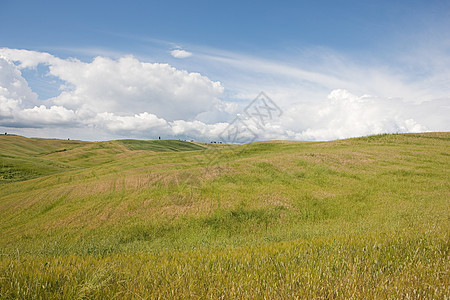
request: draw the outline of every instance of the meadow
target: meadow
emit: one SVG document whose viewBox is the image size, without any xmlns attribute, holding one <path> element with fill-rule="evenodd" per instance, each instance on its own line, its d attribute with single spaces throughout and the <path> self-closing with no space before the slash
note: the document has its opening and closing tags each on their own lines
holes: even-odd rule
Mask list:
<svg viewBox="0 0 450 300">
<path fill-rule="evenodd" d="M 0 299 L 92 298 L 159 299 L 183 298 L 214 299 L 369 298 L 447 299 L 450 295 L 449 231 L 450 227 L 450 133 L 422 133 L 418 134 L 387 134 L 327 142 L 300 142 L 272 141 L 238 145 L 207 144 L 170 140 L 147 141 L 125 140 L 96 142 L 32 139 L 12 135 L 0 136 Z"/>
</svg>

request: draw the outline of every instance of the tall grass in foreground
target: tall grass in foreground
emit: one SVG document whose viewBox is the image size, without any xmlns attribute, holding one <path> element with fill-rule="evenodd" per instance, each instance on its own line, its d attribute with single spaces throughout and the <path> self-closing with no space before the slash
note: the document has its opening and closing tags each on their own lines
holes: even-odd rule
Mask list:
<svg viewBox="0 0 450 300">
<path fill-rule="evenodd" d="M 103 257 L 69 255 L 57 257 L 38 257 L 29 255 L 5 258 L 0 261 L 1 285 L 0 298 L 61 298 L 65 299 L 88 298 L 110 299 L 114 298 L 153 299 L 187 298 L 210 299 L 225 298 L 272 298 L 282 299 L 303 298 L 406 298 L 417 299 L 422 298 L 445 299 L 450 294 L 449 255 L 449 235 L 428 237 L 400 234 L 330 239 L 319 239 L 307 242 L 278 243 L 256 247 L 244 247 L 217 249 L 199 249 L 187 251 L 165 251 L 146 253 L 115 254 Z"/>
</svg>

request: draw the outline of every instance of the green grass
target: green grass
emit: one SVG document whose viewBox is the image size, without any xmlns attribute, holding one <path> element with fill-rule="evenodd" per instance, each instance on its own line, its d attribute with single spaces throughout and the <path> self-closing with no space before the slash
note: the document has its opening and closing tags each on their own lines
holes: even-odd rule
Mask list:
<svg viewBox="0 0 450 300">
<path fill-rule="evenodd" d="M 0 136 L 0 236 L 0 298 L 270 298 L 445 298 L 450 294 L 449 225 L 450 206 L 449 201 L 450 133 L 445 133 L 381 135 L 319 143 L 291 142 L 263 142 L 239 146 L 196 144 L 178 141 L 138 141 L 126 140 L 95 143 L 33 139 L 11 136 Z"/>
<path fill-rule="evenodd" d="M 29 139 L 24 137 L 11 135 L 0 135 L 0 184 L 6 182 L 19 181 L 59 172 L 72 168 L 72 166 L 56 161 L 50 159 L 46 159 L 46 156 L 53 153 L 64 152 L 88 144 L 87 142 L 77 141 L 69 141 L 45 139 Z"/>
<path fill-rule="evenodd" d="M 121 143 L 131 150 L 148 150 L 158 152 L 186 151 L 202 150 L 206 148 L 190 142 L 175 140 L 152 140 L 148 141 L 142 140 L 120 140 Z"/>
<path fill-rule="evenodd" d="M 0 156 L 0 183 L 7 182 L 22 180 L 41 176 L 58 172 L 63 171 L 72 167 L 67 165 L 60 163 L 43 159 L 27 157 L 7 156 Z"/>
</svg>

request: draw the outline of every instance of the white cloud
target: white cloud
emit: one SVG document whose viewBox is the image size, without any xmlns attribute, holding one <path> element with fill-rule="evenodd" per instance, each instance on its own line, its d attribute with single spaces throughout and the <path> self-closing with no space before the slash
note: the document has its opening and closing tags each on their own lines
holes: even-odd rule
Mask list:
<svg viewBox="0 0 450 300">
<path fill-rule="evenodd" d="M 411 108 L 413 104 L 401 103 L 392 100 L 373 97 L 367 95 L 359 96 L 354 95 L 345 90 L 338 89 L 331 92 L 328 96 L 327 100 L 320 103 L 300 106 L 294 106 L 285 113 L 286 117 L 283 121 L 283 128 L 289 128 L 293 131 L 292 135 L 294 139 L 301 140 L 330 140 L 384 133 L 417 132 L 427 131 L 427 128 L 408 116 L 402 111 L 406 108 Z"/>
<path fill-rule="evenodd" d="M 175 49 L 170 52 L 173 57 L 178 58 L 186 58 L 192 56 L 192 53 L 181 49 Z"/>
<path fill-rule="evenodd" d="M 60 95 L 48 100 L 50 104 L 77 110 L 89 110 L 96 113 L 111 112 L 130 115 L 141 112 L 149 112 L 169 120 L 182 119 L 193 119 L 199 114 L 212 109 L 220 102 L 219 97 L 223 95 L 224 89 L 220 82 L 214 82 L 198 73 L 190 73 L 186 71 L 176 69 L 167 64 L 163 64 L 142 62 L 131 56 L 123 57 L 117 60 L 103 57 L 96 57 L 92 62 L 88 63 L 73 59 L 62 60 L 46 53 L 25 50 L 5 49 L 0 49 L 0 55 L 11 62 L 18 62 L 20 68 L 29 67 L 35 67 L 40 63 L 49 65 L 49 75 L 53 75 L 66 82 Z"/>
<path fill-rule="evenodd" d="M 106 112 L 114 112 L 122 114 L 133 114 L 137 112 L 149 112 L 169 120 L 184 118 L 193 119 L 196 115 L 212 108 L 216 104 L 224 89 L 220 82 L 214 82 L 199 74 L 176 69 L 167 64 L 150 63 L 142 62 L 131 56 L 115 60 L 98 56 L 90 64 L 78 61 L 66 61 L 50 66 L 50 74 L 56 76 L 65 81 L 74 88 L 65 90 L 51 101 L 57 104 L 72 108 L 87 108 L 97 113 Z"/>
<path fill-rule="evenodd" d="M 78 122 L 76 113 L 72 110 L 69 110 L 64 107 L 60 106 L 52 106 L 49 108 L 43 105 L 42 105 L 31 108 L 26 109 L 16 112 L 15 118 L 17 122 L 23 126 L 38 127 L 52 125 L 56 125 L 60 126 L 65 125 L 75 124 Z"/>
<path fill-rule="evenodd" d="M 160 136 L 167 138 L 186 138 L 198 140 L 217 140 L 228 124 L 263 88 L 284 112 L 281 118 L 272 120 L 263 128 L 259 128 L 250 120 L 246 120 L 252 132 L 256 133 L 259 139 L 328 140 L 388 132 L 413 132 L 437 129 L 448 130 L 449 104 L 445 99 L 435 100 L 429 90 L 420 85 L 408 86 L 398 75 L 376 69 L 365 69 L 349 64 L 341 64 L 337 58 L 329 65 L 333 71 L 307 70 L 270 61 L 254 58 L 234 56 L 226 58 L 206 58 L 206 60 L 219 62 L 219 66 L 226 66 L 242 77 L 229 82 L 232 89 L 226 92 L 222 84 L 198 73 L 192 73 L 164 64 L 144 62 L 132 56 L 127 56 L 116 59 L 97 57 L 87 63 L 76 59 L 61 59 L 50 54 L 33 51 L 10 49 L 0 49 L 0 126 L 19 128 L 42 128 L 45 133 L 67 128 L 65 132 L 79 136 L 75 128 L 90 133 L 85 138 L 94 139 L 126 137 L 153 138 Z M 26 68 L 36 68 L 40 63 L 48 66 L 48 74 L 64 82 L 59 96 L 39 102 L 37 94 L 32 91 L 20 71 Z M 231 93 L 241 102 L 227 99 Z M 390 96 L 406 95 L 401 98 L 390 98 Z M 410 101 L 414 96 L 422 101 Z"/>
<path fill-rule="evenodd" d="M 118 116 L 112 113 L 102 113 L 97 115 L 90 123 L 95 125 L 96 128 L 104 129 L 111 133 L 119 134 L 124 136 L 132 134 L 133 136 L 142 137 L 153 137 L 160 136 L 169 137 L 190 138 L 206 140 L 216 140 L 221 132 L 225 129 L 228 124 L 224 123 L 207 124 L 198 120 L 193 121 L 177 120 L 169 122 L 152 114 L 146 113 L 137 114 L 133 116 Z"/>
<path fill-rule="evenodd" d="M 176 69 L 167 64 L 148 63 L 142 62 L 131 56 L 123 57 L 117 60 L 97 56 L 92 62 L 88 63 L 73 59 L 63 60 L 46 53 L 24 50 L 0 49 L 0 125 L 14 127 L 25 127 L 60 126 L 75 125 L 81 127 L 88 126 L 118 134 L 131 134 L 139 136 L 153 135 L 180 136 L 188 134 L 208 136 L 208 132 L 216 133 L 211 126 L 195 119 L 199 114 L 201 119 L 207 119 L 227 112 L 234 105 L 223 103 L 218 99 L 223 93 L 224 89 L 220 82 L 214 82 L 199 74 Z M 49 75 L 55 76 L 65 82 L 60 95 L 39 103 L 36 94 L 32 92 L 19 69 L 28 68 L 35 68 L 41 63 L 49 66 Z"/>
<path fill-rule="evenodd" d="M 9 61 L 19 62 L 19 68 L 23 69 L 24 68 L 36 68 L 40 64 L 54 64 L 60 62 L 62 60 L 48 53 L 18 49 L 0 48 L 0 56 Z"/>
<path fill-rule="evenodd" d="M 170 128 L 167 121 L 152 114 L 146 112 L 132 116 L 118 116 L 112 113 L 105 112 L 96 115 L 95 119 L 90 122 L 98 128 L 101 128 L 113 133 L 129 134 L 131 133 L 140 136 L 154 136 L 155 134 L 164 135 L 170 134 Z"/>
<path fill-rule="evenodd" d="M 279 119 L 268 120 L 264 128 L 258 127 L 252 119 L 247 119 L 244 127 L 238 130 L 243 131 L 247 128 L 257 135 L 257 140 L 308 140 L 319 141 L 339 139 L 384 133 L 428 132 L 428 128 L 424 126 L 404 112 L 404 108 L 420 110 L 421 106 L 405 103 L 397 103 L 391 100 L 373 97 L 367 95 L 357 96 L 345 90 L 338 89 L 332 91 L 324 101 L 313 103 L 294 105 L 287 109 Z"/>
<path fill-rule="evenodd" d="M 8 61 L 0 56 L 0 95 L 4 97 L 18 102 L 19 103 L 23 101 L 33 102 L 37 100 L 37 96 L 29 87 L 26 81 L 22 76 L 21 73 L 13 63 Z"/>
<path fill-rule="evenodd" d="M 75 122 L 76 117 L 74 112 L 63 107 L 54 105 L 49 108 L 43 105 L 35 106 L 38 103 L 37 96 L 30 88 L 17 67 L 11 62 L 0 56 L 0 125 L 4 125 L 22 127 L 39 127 L 54 124 L 61 125 Z M 38 65 L 29 63 L 33 60 L 26 58 L 25 60 L 29 67 L 34 67 Z M 19 56 L 23 57 L 23 51 L 19 51 Z"/>
</svg>

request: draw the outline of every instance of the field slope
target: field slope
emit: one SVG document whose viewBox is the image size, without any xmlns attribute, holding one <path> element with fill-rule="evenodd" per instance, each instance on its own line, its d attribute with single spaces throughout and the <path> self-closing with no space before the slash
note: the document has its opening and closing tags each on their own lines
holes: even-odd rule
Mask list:
<svg viewBox="0 0 450 300">
<path fill-rule="evenodd" d="M 126 140 L 95 142 L 30 139 L 18 136 L 0 136 L 0 299 L 33 298 L 145 298 L 227 298 L 444 298 L 450 295 L 449 231 L 450 227 L 450 133 L 380 135 L 328 142 L 295 142 L 273 141 L 234 146 L 198 144 L 180 141 L 146 141 Z"/>
</svg>

